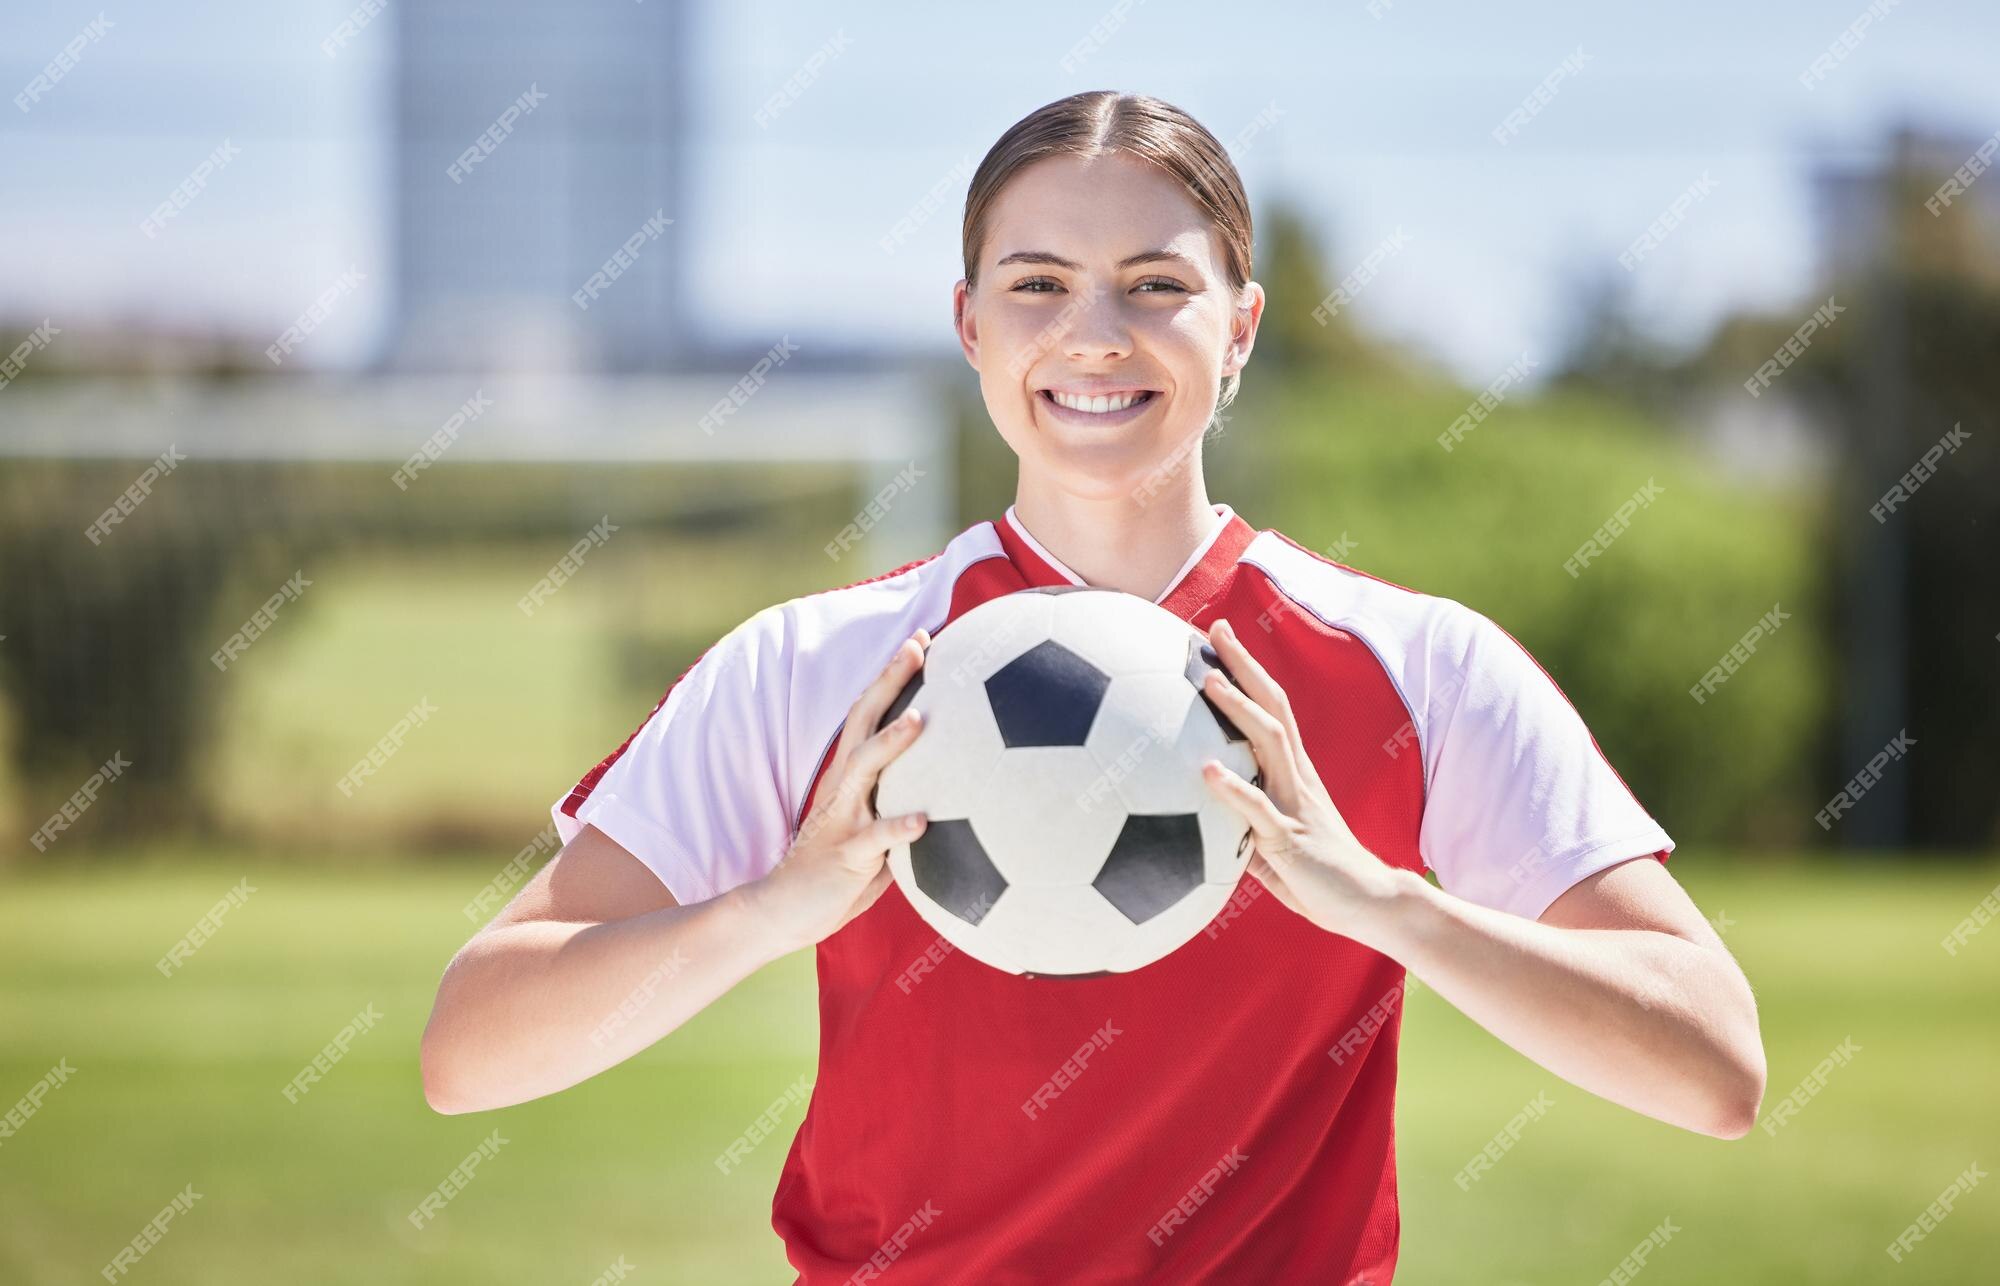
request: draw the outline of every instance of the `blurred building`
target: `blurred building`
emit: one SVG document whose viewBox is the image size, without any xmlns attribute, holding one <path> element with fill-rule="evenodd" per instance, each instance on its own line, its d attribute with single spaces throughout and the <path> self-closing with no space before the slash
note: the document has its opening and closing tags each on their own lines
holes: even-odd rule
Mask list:
<svg viewBox="0 0 2000 1286">
<path fill-rule="evenodd" d="M 1891 132 L 1881 153 L 1863 161 L 1822 161 L 1811 174 L 1818 279 L 1824 283 L 1856 280 L 1893 262 L 2000 285 L 2000 181 L 1984 175 L 1988 167 L 2000 162 L 2000 142 L 1959 131 L 1902 125 Z"/>
<path fill-rule="evenodd" d="M 779 335 L 731 341 L 689 324 L 685 218 L 692 207 L 693 5 L 661 2 L 565 9 L 510 0 L 397 0 L 394 14 L 387 207 L 392 247 L 388 317 L 374 362 L 360 372 L 317 369 L 310 354 L 279 369 L 266 360 L 271 335 L 127 332 L 81 327 L 7 393 L 8 431 L 0 436 L 0 457 L 152 459 L 171 444 L 197 461 L 380 462 L 384 480 L 471 401 L 492 405 L 452 438 L 450 461 L 553 466 L 615 463 L 692 469 L 745 464 L 823 466 L 853 485 L 856 513 L 868 513 L 866 549 L 840 571 L 857 577 L 934 551 L 956 530 L 953 425 L 934 368 L 864 338 L 839 344 Z"/>
<path fill-rule="evenodd" d="M 684 356 L 687 331 L 677 303 L 683 292 L 683 234 L 658 219 L 679 220 L 686 209 L 690 48 L 685 4 L 553 6 L 510 0 L 403 0 L 397 4 L 393 110 L 395 298 L 384 362 L 401 370 L 660 370 Z M 588 283 L 637 236 L 642 239 L 597 287 Z"/>
</svg>

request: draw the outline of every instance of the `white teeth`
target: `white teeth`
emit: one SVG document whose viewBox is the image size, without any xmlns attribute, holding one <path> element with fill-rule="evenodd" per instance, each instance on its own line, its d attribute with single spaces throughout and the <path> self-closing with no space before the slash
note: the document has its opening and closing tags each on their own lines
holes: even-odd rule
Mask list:
<svg viewBox="0 0 2000 1286">
<path fill-rule="evenodd" d="M 1097 414 L 1102 414 L 1125 409 L 1146 395 L 1139 393 L 1131 393 L 1108 396 L 1085 397 L 1052 390 L 1050 395 L 1059 404 L 1070 409 Z"/>
</svg>

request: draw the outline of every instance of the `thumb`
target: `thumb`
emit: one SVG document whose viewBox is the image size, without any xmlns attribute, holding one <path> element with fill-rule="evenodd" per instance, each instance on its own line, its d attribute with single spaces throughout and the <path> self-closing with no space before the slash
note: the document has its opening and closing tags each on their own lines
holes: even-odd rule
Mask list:
<svg viewBox="0 0 2000 1286">
<path fill-rule="evenodd" d="M 1253 854 L 1246 872 L 1257 878 L 1280 903 L 1296 913 L 1303 914 L 1298 901 L 1281 876 L 1264 857 L 1259 850 Z"/>
<path fill-rule="evenodd" d="M 886 861 L 850 906 L 837 927 L 842 928 L 872 907 L 893 880 L 893 873 Z"/>
</svg>

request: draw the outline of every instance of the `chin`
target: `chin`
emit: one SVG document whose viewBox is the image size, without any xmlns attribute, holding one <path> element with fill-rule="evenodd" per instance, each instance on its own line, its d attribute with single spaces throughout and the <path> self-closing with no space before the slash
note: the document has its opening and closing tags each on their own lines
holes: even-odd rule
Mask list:
<svg viewBox="0 0 2000 1286">
<path fill-rule="evenodd" d="M 1199 455 L 1198 427 L 1164 433 L 1157 424 L 1139 425 L 1094 436 L 1088 428 L 1045 419 L 1031 407 L 1026 422 L 1002 435 L 1018 458 L 1065 493 L 1080 499 L 1096 501 L 1125 499 L 1144 504 L 1161 495 L 1176 469 L 1188 466 L 1190 455 Z"/>
<path fill-rule="evenodd" d="M 1136 458 L 1130 449 L 1120 450 L 1115 443 L 1094 448 L 1069 446 L 1041 452 L 1043 472 L 1065 492 L 1079 499 L 1095 501 L 1129 500 L 1140 504 L 1159 496 L 1171 470 L 1169 458 L 1151 450 Z"/>
</svg>

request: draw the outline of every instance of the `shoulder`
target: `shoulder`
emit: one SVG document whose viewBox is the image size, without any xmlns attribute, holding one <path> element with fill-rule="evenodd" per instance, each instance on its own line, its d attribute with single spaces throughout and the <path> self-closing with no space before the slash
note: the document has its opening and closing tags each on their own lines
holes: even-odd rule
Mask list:
<svg viewBox="0 0 2000 1286">
<path fill-rule="evenodd" d="M 1005 552 L 990 522 L 981 522 L 958 533 L 943 549 L 866 579 L 801 595 L 766 608 L 749 618 L 715 645 L 711 682 L 734 683 L 742 700 L 754 700 L 789 746 L 791 780 L 809 783 L 824 747 L 835 739 L 857 697 L 888 662 L 895 649 L 921 627 L 935 635 L 958 609 L 993 592 L 977 582 L 1006 576 Z"/>
<path fill-rule="evenodd" d="M 982 521 L 958 533 L 945 547 L 876 576 L 801 595 L 763 610 L 738 629 L 768 641 L 782 640 L 796 663 L 840 666 L 880 652 L 884 664 L 889 653 L 919 627 L 935 631 L 945 623 L 967 577 L 979 575 L 980 565 L 1006 556 L 991 522 Z"/>
<path fill-rule="evenodd" d="M 1456 715 L 1473 706 L 1497 710 L 1525 698 L 1533 701 L 1554 688 L 1532 656 L 1492 618 L 1460 601 L 1385 580 L 1306 547 L 1279 532 L 1266 529 L 1247 546 L 1241 561 L 1256 568 L 1275 591 L 1261 623 L 1299 649 L 1315 647 L 1314 637 L 1355 640 L 1367 648 L 1401 698 L 1428 769 L 1433 768 L 1440 741 Z"/>
<path fill-rule="evenodd" d="M 960 532 L 945 548 L 866 579 L 804 594 L 764 607 L 720 635 L 666 691 L 654 713 L 673 705 L 756 709 L 767 726 L 812 734 L 830 719 L 837 728 L 858 691 L 878 672 L 898 645 L 919 627 L 936 631 L 953 600 L 954 588 L 967 572 L 989 557 L 1005 557 L 989 522 Z"/>
<path fill-rule="evenodd" d="M 1371 648 L 1398 681 L 1434 680 L 1471 662 L 1475 651 L 1505 633 L 1490 618 L 1460 601 L 1392 582 L 1338 561 L 1325 552 L 1314 551 L 1271 528 L 1256 535 L 1240 559 L 1257 569 L 1282 598 L 1274 613 L 1295 611 L 1327 628 L 1354 635 Z"/>
</svg>

